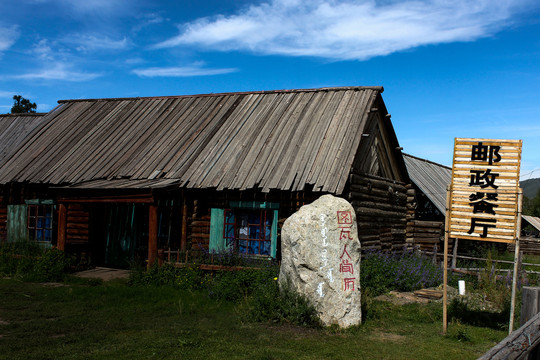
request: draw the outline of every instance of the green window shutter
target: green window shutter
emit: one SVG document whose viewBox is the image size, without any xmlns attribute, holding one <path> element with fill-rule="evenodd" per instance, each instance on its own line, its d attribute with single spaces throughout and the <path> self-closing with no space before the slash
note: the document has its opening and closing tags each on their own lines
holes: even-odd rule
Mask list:
<svg viewBox="0 0 540 360">
<path fill-rule="evenodd" d="M 209 252 L 222 252 L 225 248 L 225 241 L 223 236 L 224 222 L 224 209 L 212 208 L 211 211 L 210 229 L 210 233 Z"/>
<path fill-rule="evenodd" d="M 7 224 L 7 236 L 8 242 L 27 241 L 27 220 L 28 216 L 27 211 L 27 205 L 8 205 Z"/>
<path fill-rule="evenodd" d="M 276 258 L 277 246 L 277 234 L 278 226 L 277 228 L 278 222 L 278 210 L 273 210 L 273 219 L 271 233 L 271 256 L 272 258 Z"/>
</svg>

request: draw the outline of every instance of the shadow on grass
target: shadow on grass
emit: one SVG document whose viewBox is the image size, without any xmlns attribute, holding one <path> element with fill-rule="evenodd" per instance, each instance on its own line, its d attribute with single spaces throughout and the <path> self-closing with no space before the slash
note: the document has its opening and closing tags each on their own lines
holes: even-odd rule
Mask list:
<svg viewBox="0 0 540 360">
<path fill-rule="evenodd" d="M 462 323 L 475 326 L 492 328 L 497 330 L 504 329 L 508 324 L 510 313 L 510 307 L 505 305 L 503 310 L 499 312 L 474 309 L 469 308 L 466 302 L 454 298 L 450 303 L 448 308 L 449 318 L 450 321 L 457 320 Z"/>
</svg>

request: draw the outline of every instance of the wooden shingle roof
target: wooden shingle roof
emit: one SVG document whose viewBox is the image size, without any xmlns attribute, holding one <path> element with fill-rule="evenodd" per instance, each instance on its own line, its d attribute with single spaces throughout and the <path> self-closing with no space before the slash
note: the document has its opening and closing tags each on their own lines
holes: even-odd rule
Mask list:
<svg viewBox="0 0 540 360">
<path fill-rule="evenodd" d="M 243 189 L 258 188 L 262 189 L 301 190 L 309 183 L 315 190 L 341 194 L 347 180 L 371 107 L 382 91 L 382 87 L 333 88 L 197 95 L 172 97 L 78 100 L 59 101 L 60 105 L 45 117 L 42 125 L 32 133 L 25 143 L 2 164 L 0 183 L 15 182 L 28 182 L 87 188 L 114 187 L 116 183 L 126 187 L 158 187 L 162 184 L 191 188 Z"/>
<path fill-rule="evenodd" d="M 23 114 L 0 114 L 0 163 L 8 154 L 10 152 L 16 149 L 24 140 L 34 128 L 38 126 L 45 114 L 41 113 L 25 113 Z"/>
<path fill-rule="evenodd" d="M 428 198 L 442 214 L 446 214 L 446 206 L 447 186 L 451 183 L 452 169 L 446 166 L 427 160 L 403 153 L 403 157 L 411 180 Z"/>
</svg>

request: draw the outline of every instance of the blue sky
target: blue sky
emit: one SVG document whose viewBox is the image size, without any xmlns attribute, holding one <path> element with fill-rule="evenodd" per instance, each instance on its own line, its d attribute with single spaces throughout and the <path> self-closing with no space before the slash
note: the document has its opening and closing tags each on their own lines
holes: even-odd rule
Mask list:
<svg viewBox="0 0 540 360">
<path fill-rule="evenodd" d="M 68 99 L 174 95 L 337 86 L 385 86 L 383 96 L 404 152 L 451 166 L 454 137 L 523 139 L 522 180 L 540 176 L 540 2 L 531 0 L 357 0 L 181 1 L 123 0 L 0 0 L 0 113 L 9 112 L 17 93 L 38 104 L 38 111 L 45 112 L 53 108 L 59 100 Z"/>
</svg>

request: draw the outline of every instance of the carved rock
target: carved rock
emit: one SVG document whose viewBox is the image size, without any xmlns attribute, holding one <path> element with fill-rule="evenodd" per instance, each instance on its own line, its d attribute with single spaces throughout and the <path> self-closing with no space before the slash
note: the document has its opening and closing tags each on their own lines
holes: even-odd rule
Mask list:
<svg viewBox="0 0 540 360">
<path fill-rule="evenodd" d="M 317 310 L 322 323 L 327 326 L 336 324 L 344 329 L 361 323 L 360 260 L 360 245 L 357 229 L 356 217 L 353 207 L 346 200 L 329 195 L 324 195 L 314 202 L 304 206 L 284 222 L 281 235 L 282 245 L 282 261 L 279 280 L 281 286 L 289 286 L 294 290 L 310 299 Z"/>
</svg>

